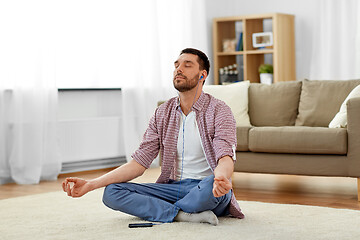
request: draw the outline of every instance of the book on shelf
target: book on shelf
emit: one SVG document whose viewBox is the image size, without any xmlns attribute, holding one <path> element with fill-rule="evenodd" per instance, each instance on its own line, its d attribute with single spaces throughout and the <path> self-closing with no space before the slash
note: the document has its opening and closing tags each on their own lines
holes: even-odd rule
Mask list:
<svg viewBox="0 0 360 240">
<path fill-rule="evenodd" d="M 241 32 L 240 31 L 239 36 L 238 42 L 236 47 L 236 51 L 243 51 L 243 32 Z"/>
</svg>

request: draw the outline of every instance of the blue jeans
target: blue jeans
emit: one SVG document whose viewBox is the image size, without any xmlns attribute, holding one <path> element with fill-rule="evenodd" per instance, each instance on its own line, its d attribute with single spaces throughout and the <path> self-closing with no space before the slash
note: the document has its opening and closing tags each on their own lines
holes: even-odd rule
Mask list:
<svg viewBox="0 0 360 240">
<path fill-rule="evenodd" d="M 231 197 L 231 191 L 225 195 L 220 197 L 214 197 L 212 192 L 214 175 L 210 175 L 202 180 L 190 179 L 186 179 L 179 181 L 170 180 L 169 183 L 164 184 L 154 183 L 139 184 L 135 183 L 123 183 L 111 184 L 106 187 L 104 191 L 103 200 L 104 204 L 110 208 L 116 210 L 141 218 L 148 221 L 163 222 L 172 222 L 177 214 L 179 210 L 190 213 L 196 213 L 208 210 L 212 210 L 217 216 L 221 216 L 228 215 L 228 207 Z"/>
</svg>

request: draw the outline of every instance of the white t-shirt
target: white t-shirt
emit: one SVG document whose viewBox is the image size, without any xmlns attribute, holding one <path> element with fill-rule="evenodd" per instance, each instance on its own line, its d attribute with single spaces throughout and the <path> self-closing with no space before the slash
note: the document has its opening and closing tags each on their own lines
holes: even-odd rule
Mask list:
<svg viewBox="0 0 360 240">
<path fill-rule="evenodd" d="M 194 111 L 191 111 L 186 117 L 182 112 L 182 116 L 180 122 L 180 128 L 178 137 L 177 148 L 177 171 L 176 178 L 177 180 L 189 178 L 194 179 L 202 179 L 212 174 L 213 174 L 211 169 L 206 159 L 201 140 L 199 131 L 196 120 L 196 115 Z M 182 130 L 185 124 L 185 131 Z M 183 132 L 184 134 L 184 140 L 183 137 Z"/>
</svg>

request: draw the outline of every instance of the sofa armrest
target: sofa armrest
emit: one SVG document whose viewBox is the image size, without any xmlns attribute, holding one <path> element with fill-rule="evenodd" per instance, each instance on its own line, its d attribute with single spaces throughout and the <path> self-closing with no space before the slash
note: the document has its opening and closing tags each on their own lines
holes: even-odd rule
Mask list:
<svg viewBox="0 0 360 240">
<path fill-rule="evenodd" d="M 347 119 L 348 141 L 348 152 L 347 156 L 349 161 L 348 170 L 349 176 L 354 177 L 360 177 L 360 97 L 356 97 L 358 98 L 353 98 L 348 100 L 347 105 Z"/>
</svg>

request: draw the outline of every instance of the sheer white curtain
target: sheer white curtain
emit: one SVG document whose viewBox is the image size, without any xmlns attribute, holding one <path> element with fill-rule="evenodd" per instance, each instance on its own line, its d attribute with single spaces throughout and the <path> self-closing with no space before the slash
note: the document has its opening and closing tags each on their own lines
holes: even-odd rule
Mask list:
<svg viewBox="0 0 360 240">
<path fill-rule="evenodd" d="M 53 43 L 54 29 L 52 18 L 52 6 L 48 5 L 48 1 L 0 1 L 0 31 L 2 36 L 0 40 L 0 183 L 12 181 L 22 184 L 38 183 L 42 179 L 56 179 L 61 167 L 56 137 L 57 119 L 57 90 L 55 84 L 55 62 L 52 43 Z M 48 11 L 41 11 L 45 6 Z"/>
<path fill-rule="evenodd" d="M 318 20 L 314 23 L 316 30 L 314 35 L 313 54 L 310 73 L 310 79 L 327 80 L 342 80 L 360 78 L 360 23 L 360 4 L 358 0 L 336 1 L 338 0 L 321 0 L 317 2 L 318 6 L 319 14 Z"/>
<path fill-rule="evenodd" d="M 128 53 L 133 56 L 133 75 L 122 85 L 123 107 L 123 124 L 125 143 L 125 147 L 127 160 L 129 160 L 132 153 L 137 149 L 147 127 L 150 118 L 154 112 L 158 101 L 169 99 L 177 94 L 172 85 L 172 73 L 174 68 L 173 64 L 182 49 L 189 47 L 197 48 L 209 54 L 209 51 L 206 26 L 205 7 L 205 1 L 201 0 L 196 1 L 188 0 L 179 1 L 171 0 L 159 0 L 155 1 L 145 1 L 137 13 L 146 19 L 139 27 L 133 26 L 143 31 L 134 33 L 134 40 L 138 42 L 140 48 Z"/>
</svg>

